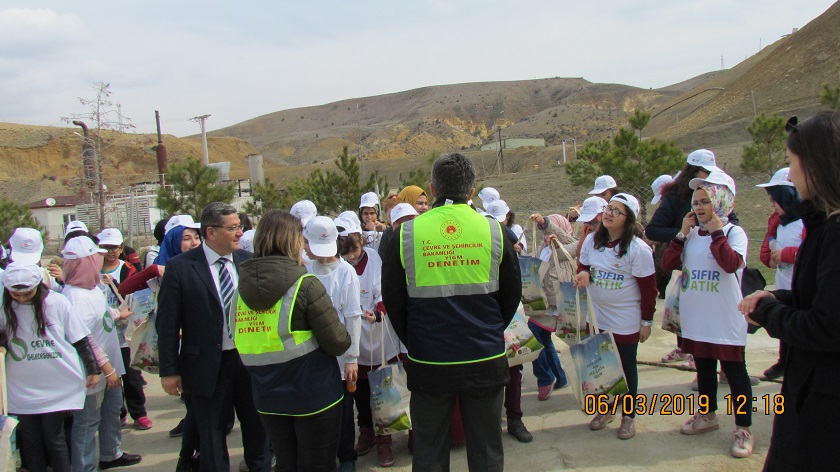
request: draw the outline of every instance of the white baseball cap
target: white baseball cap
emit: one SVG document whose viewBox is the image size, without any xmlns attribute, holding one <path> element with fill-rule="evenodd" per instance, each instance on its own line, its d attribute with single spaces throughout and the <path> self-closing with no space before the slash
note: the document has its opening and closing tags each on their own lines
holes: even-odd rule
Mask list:
<svg viewBox="0 0 840 472">
<path fill-rule="evenodd" d="M 308 219 L 307 223 L 303 231 L 304 238 L 309 242 L 310 250 L 315 256 L 324 257 L 329 257 L 336 256 L 338 249 L 337 244 L 338 232 L 335 224 L 332 219 L 324 216 L 315 216 Z"/>
<path fill-rule="evenodd" d="M 81 259 L 92 255 L 98 253 L 102 254 L 108 252 L 105 250 L 100 248 L 87 236 L 72 237 L 66 244 L 62 252 L 64 259 L 70 260 Z"/>
<path fill-rule="evenodd" d="M 65 235 L 75 231 L 82 231 L 87 232 L 89 231 L 87 227 L 82 221 L 75 220 L 68 223 L 65 230 Z"/>
<path fill-rule="evenodd" d="M 610 202 L 616 201 L 625 205 L 629 210 L 633 212 L 634 216 L 638 216 L 640 209 L 640 203 L 636 197 L 626 193 L 619 193 L 611 198 Z"/>
<path fill-rule="evenodd" d="M 597 196 L 586 198 L 582 203 L 579 216 L 576 221 L 583 223 L 587 223 L 593 220 L 598 215 L 602 213 L 604 208 L 607 206 L 607 201 L 602 198 Z"/>
<path fill-rule="evenodd" d="M 44 247 L 41 232 L 32 228 L 16 228 L 10 239 L 10 243 L 11 249 L 10 256 L 13 261 L 24 264 L 36 265 L 40 263 L 41 257 Z"/>
<path fill-rule="evenodd" d="M 485 187 L 479 192 L 478 197 L 482 202 L 482 206 L 487 207 L 491 203 L 496 200 L 500 199 L 500 194 L 495 188 L 489 187 Z"/>
<path fill-rule="evenodd" d="M 774 173 L 774 174 L 768 183 L 760 184 L 756 185 L 756 187 L 760 187 L 783 186 L 794 186 L 793 183 L 788 180 L 789 176 L 789 168 L 783 168 Z"/>
<path fill-rule="evenodd" d="M 254 254 L 254 243 L 253 243 L 256 230 L 252 229 L 251 230 L 245 231 L 239 240 L 239 248 Z"/>
<path fill-rule="evenodd" d="M 97 236 L 100 245 L 109 246 L 118 246 L 122 245 L 124 240 L 122 233 L 118 229 L 114 228 L 106 228 L 101 232 Z"/>
<path fill-rule="evenodd" d="M 167 222 L 165 226 L 165 234 L 171 230 L 179 226 L 183 226 L 187 228 L 200 229 L 200 223 L 194 222 L 192 215 L 173 215 Z"/>
<path fill-rule="evenodd" d="M 357 213 L 352 211 L 347 210 L 339 214 L 337 217 L 345 220 L 355 222 L 361 228 L 361 222 Z"/>
<path fill-rule="evenodd" d="M 362 229 L 360 225 L 354 221 L 343 217 L 339 217 L 334 220 L 339 236 L 348 236 L 352 233 L 362 233 Z"/>
<path fill-rule="evenodd" d="M 43 273 L 40 267 L 36 265 L 16 261 L 8 265 L 3 275 L 2 283 L 7 289 L 13 292 L 26 292 L 35 288 L 40 284 L 43 279 Z"/>
<path fill-rule="evenodd" d="M 418 212 L 416 210 L 411 204 L 405 203 L 399 203 L 391 210 L 390 215 L 390 220 L 392 224 L 402 218 L 409 216 L 418 216 Z"/>
<path fill-rule="evenodd" d="M 594 195 L 600 194 L 609 189 L 617 187 L 617 184 L 614 178 L 608 175 L 603 175 L 596 178 L 595 183 L 593 190 L 588 193 Z"/>
<path fill-rule="evenodd" d="M 667 175 L 661 175 L 654 180 L 651 186 L 654 196 L 650 203 L 655 206 L 660 200 L 662 196 L 662 191 L 664 186 L 672 182 L 675 179 L 671 176 L 666 174 Z"/>
<path fill-rule="evenodd" d="M 359 208 L 370 207 L 374 207 L 379 204 L 379 200 L 378 195 L 374 192 L 369 192 L 362 195 L 361 198 Z"/>
<path fill-rule="evenodd" d="M 317 209 L 314 203 L 309 200 L 304 200 L 296 202 L 291 208 L 290 213 L 300 220 L 302 225 L 305 226 L 309 220 L 317 215 Z"/>
<path fill-rule="evenodd" d="M 716 159 L 715 155 L 712 151 L 705 149 L 700 149 L 694 151 L 688 155 L 687 160 L 688 164 L 701 167 L 710 172 L 723 172 L 723 170 L 716 165 Z"/>
<path fill-rule="evenodd" d="M 727 186 L 732 191 L 733 195 L 736 193 L 736 187 L 733 179 L 723 171 L 713 171 L 705 178 L 694 178 L 689 183 L 689 187 L 693 190 L 695 190 L 704 183 L 709 183 Z"/>
<path fill-rule="evenodd" d="M 487 212 L 497 220 L 501 222 L 505 219 L 507 215 L 510 211 L 509 207 L 504 200 L 499 199 L 492 202 L 486 207 Z"/>
</svg>

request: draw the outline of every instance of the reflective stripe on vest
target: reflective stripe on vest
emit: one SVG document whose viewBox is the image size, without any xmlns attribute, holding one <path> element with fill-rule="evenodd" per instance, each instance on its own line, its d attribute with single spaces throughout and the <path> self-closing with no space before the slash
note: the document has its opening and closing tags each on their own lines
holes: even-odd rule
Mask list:
<svg viewBox="0 0 840 472">
<path fill-rule="evenodd" d="M 402 225 L 400 231 L 400 258 L 406 271 L 407 291 L 410 298 L 434 298 L 461 295 L 476 295 L 493 293 L 499 290 L 498 278 L 502 252 L 502 230 L 498 221 L 480 215 L 466 205 L 453 205 L 440 207 Z M 482 221 L 489 226 L 485 227 L 474 224 Z"/>
<path fill-rule="evenodd" d="M 252 310 L 246 305 L 241 296 L 238 296 L 234 321 L 231 327 L 234 337 L 234 341 L 244 365 L 261 366 L 286 362 L 303 356 L 319 348 L 319 346 L 311 331 L 291 331 L 291 315 L 303 278 L 314 276 L 310 274 L 304 274 L 293 284 L 273 307 L 267 310 Z"/>
</svg>

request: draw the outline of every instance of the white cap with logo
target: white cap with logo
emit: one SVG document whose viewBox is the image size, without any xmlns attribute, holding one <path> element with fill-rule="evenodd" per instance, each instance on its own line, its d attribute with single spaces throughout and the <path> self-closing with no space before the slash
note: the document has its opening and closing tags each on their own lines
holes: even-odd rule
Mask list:
<svg viewBox="0 0 840 472">
<path fill-rule="evenodd" d="M 405 203 L 399 203 L 391 210 L 390 215 L 390 220 L 392 224 L 398 221 L 402 218 L 409 216 L 418 216 L 418 212 L 416 210 L 411 204 Z"/>
<path fill-rule="evenodd" d="M 653 205 L 655 205 L 661 200 L 663 187 L 664 187 L 675 179 L 671 176 L 666 174 L 665 175 L 661 175 L 654 180 L 651 186 L 654 196 L 650 203 Z"/>
<path fill-rule="evenodd" d="M 617 184 L 614 178 L 608 175 L 603 175 L 596 178 L 594 188 L 588 193 L 592 195 L 596 195 L 602 193 L 611 188 L 617 187 Z"/>
<path fill-rule="evenodd" d="M 339 236 L 348 236 L 352 233 L 362 233 L 362 229 L 360 225 L 354 221 L 343 217 L 339 217 L 334 220 Z"/>
<path fill-rule="evenodd" d="M 500 194 L 495 188 L 489 187 L 485 187 L 479 192 L 478 197 L 482 202 L 482 206 L 486 208 L 491 203 L 496 200 L 500 199 Z"/>
<path fill-rule="evenodd" d="M 361 196 L 359 208 L 370 207 L 374 207 L 379 204 L 379 198 L 375 192 L 367 192 Z"/>
<path fill-rule="evenodd" d="M 107 252 L 106 250 L 99 248 L 88 236 L 80 236 L 72 238 L 66 243 L 62 252 L 63 258 L 69 260 L 81 259 L 92 255 L 98 253 L 102 254 Z"/>
<path fill-rule="evenodd" d="M 486 207 L 486 211 L 497 220 L 501 222 L 504 220 L 510 211 L 509 207 L 504 200 L 499 199 L 492 202 Z"/>
<path fill-rule="evenodd" d="M 194 222 L 192 215 L 173 215 L 167 222 L 165 226 L 165 234 L 171 230 L 179 226 L 184 226 L 185 228 L 200 229 L 200 223 Z"/>
<path fill-rule="evenodd" d="M 736 194 L 736 186 L 734 180 L 729 175 L 722 171 L 713 171 L 705 178 L 694 178 L 689 183 L 689 187 L 693 190 L 695 190 L 703 184 L 707 183 L 727 186 L 733 194 Z"/>
<path fill-rule="evenodd" d="M 595 196 L 585 199 L 581 205 L 580 214 L 576 221 L 583 223 L 587 223 L 595 219 L 598 215 L 602 213 L 607 204 L 607 201 L 600 197 Z"/>
<path fill-rule="evenodd" d="M 27 292 L 37 287 L 43 279 L 43 273 L 40 267 L 33 264 L 18 262 L 16 261 L 8 265 L 4 273 L 2 282 L 5 288 L 13 292 Z"/>
<path fill-rule="evenodd" d="M 106 228 L 96 236 L 98 237 L 100 246 L 118 246 L 122 245 L 124 240 L 121 232 L 116 228 Z"/>
<path fill-rule="evenodd" d="M 716 165 L 716 159 L 715 155 L 712 151 L 705 149 L 700 149 L 694 151 L 688 155 L 687 160 L 688 164 L 701 167 L 710 172 L 718 171 L 723 173 L 723 170 Z"/>
<path fill-rule="evenodd" d="M 82 231 L 87 232 L 89 231 L 87 227 L 82 221 L 75 220 L 68 223 L 65 230 L 65 235 L 75 231 Z"/>
<path fill-rule="evenodd" d="M 10 255 L 11 260 L 19 263 L 36 265 L 40 263 L 41 257 L 44 247 L 41 232 L 32 228 L 16 228 L 10 239 L 11 250 Z"/>
<path fill-rule="evenodd" d="M 321 257 L 329 257 L 336 256 L 338 251 L 337 243 L 338 233 L 336 226 L 332 219 L 324 216 L 314 216 L 308 220 L 303 232 L 304 238 L 308 241 L 311 252 L 316 256 Z"/>
<path fill-rule="evenodd" d="M 638 216 L 640 209 L 640 203 L 636 197 L 626 193 L 619 193 L 611 198 L 610 202 L 615 201 L 624 204 L 627 209 L 632 212 L 634 216 Z"/>
<path fill-rule="evenodd" d="M 291 208 L 290 213 L 300 220 L 302 225 L 305 227 L 309 220 L 317 215 L 317 209 L 314 203 L 309 200 L 304 200 L 296 202 Z"/>
<path fill-rule="evenodd" d="M 355 222 L 361 228 L 361 222 L 357 213 L 352 211 L 347 210 L 339 214 L 337 217 L 345 220 Z"/>
<path fill-rule="evenodd" d="M 794 186 L 793 183 L 788 180 L 789 176 L 789 168 L 783 168 L 774 173 L 774 174 L 768 183 L 760 184 L 756 185 L 756 187 L 760 187 L 762 188 L 774 186 Z"/>
</svg>

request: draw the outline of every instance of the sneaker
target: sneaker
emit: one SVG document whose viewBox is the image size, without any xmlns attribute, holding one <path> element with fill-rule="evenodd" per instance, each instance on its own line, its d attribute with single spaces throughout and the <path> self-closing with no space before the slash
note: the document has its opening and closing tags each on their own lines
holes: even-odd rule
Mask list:
<svg viewBox="0 0 840 472">
<path fill-rule="evenodd" d="M 596 414 L 593 418 L 589 424 L 589 429 L 595 431 L 604 429 L 607 425 L 615 419 L 615 415 L 606 415 Z"/>
<path fill-rule="evenodd" d="M 183 434 L 184 420 L 182 419 L 175 428 L 171 429 L 169 432 L 169 437 L 170 437 L 174 438 L 183 436 Z"/>
<path fill-rule="evenodd" d="M 634 418 L 627 416 L 623 416 L 621 420 L 621 424 L 618 430 L 617 437 L 624 440 L 633 438 L 636 433 L 635 429 Z"/>
<path fill-rule="evenodd" d="M 366 454 L 371 451 L 375 443 L 375 436 L 373 431 L 371 428 L 361 427 L 359 431 L 359 436 L 356 444 L 354 450 L 358 456 L 362 456 Z"/>
<path fill-rule="evenodd" d="M 521 418 L 510 418 L 510 416 L 507 420 L 507 432 L 511 435 L 515 437 L 519 442 L 526 443 L 531 442 L 533 438 L 532 434 L 528 431 L 523 422 Z"/>
<path fill-rule="evenodd" d="M 749 430 L 737 428 L 733 433 L 734 440 L 731 452 L 732 456 L 738 458 L 745 458 L 752 455 L 755 443 L 755 438 Z"/>
<path fill-rule="evenodd" d="M 778 362 L 772 366 L 766 370 L 765 370 L 763 374 L 765 378 L 772 380 L 777 379 L 783 376 L 784 372 L 784 367 Z"/>
<path fill-rule="evenodd" d="M 552 385 L 549 385 L 545 386 L 538 386 L 538 400 L 540 401 L 544 401 L 548 399 L 550 397 L 553 390 L 553 386 Z"/>
<path fill-rule="evenodd" d="M 682 352 L 680 348 L 676 348 L 665 356 L 662 357 L 661 362 L 664 363 L 669 363 L 680 362 L 688 360 L 688 356 L 691 354 L 686 354 Z"/>
<path fill-rule="evenodd" d="M 695 391 L 699 391 L 698 380 L 697 376 L 695 376 L 695 377 L 692 381 L 689 386 L 691 390 Z"/>
<path fill-rule="evenodd" d="M 696 371 L 696 364 L 692 354 L 687 354 L 688 358 L 685 364 L 688 369 Z"/>
<path fill-rule="evenodd" d="M 682 434 L 691 435 L 699 434 L 720 429 L 719 426 L 718 420 L 715 414 L 706 415 L 702 415 L 696 412 L 695 415 L 682 426 L 680 431 Z"/>
<path fill-rule="evenodd" d="M 153 424 L 150 419 L 146 416 L 141 416 L 143 417 L 138 418 L 134 421 L 134 425 L 136 429 L 143 430 L 148 430 L 152 428 Z"/>
<path fill-rule="evenodd" d="M 393 466 L 395 462 L 391 446 L 392 442 L 390 436 L 379 436 L 376 441 L 378 462 L 381 467 L 389 467 Z"/>
</svg>

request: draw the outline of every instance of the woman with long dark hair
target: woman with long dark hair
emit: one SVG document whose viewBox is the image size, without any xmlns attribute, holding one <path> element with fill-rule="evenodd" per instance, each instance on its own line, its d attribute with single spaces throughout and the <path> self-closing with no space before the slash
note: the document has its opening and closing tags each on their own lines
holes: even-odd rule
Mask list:
<svg viewBox="0 0 840 472">
<path fill-rule="evenodd" d="M 787 154 L 790 166 L 789 179 L 793 182 L 803 201 L 797 208 L 807 231 L 794 266 L 791 290 L 758 291 L 742 300 L 739 307 L 749 322 L 763 326 L 770 336 L 786 342 L 790 347 L 780 396 L 774 396 L 775 415 L 770 446 L 764 467 L 764 471 L 817 470 L 832 470 L 836 469 L 836 425 L 840 423 L 840 341 L 840 317 L 837 310 L 837 288 L 840 284 L 840 160 L 840 113 L 826 110 L 800 123 L 793 117 L 788 123 Z"/>
</svg>

